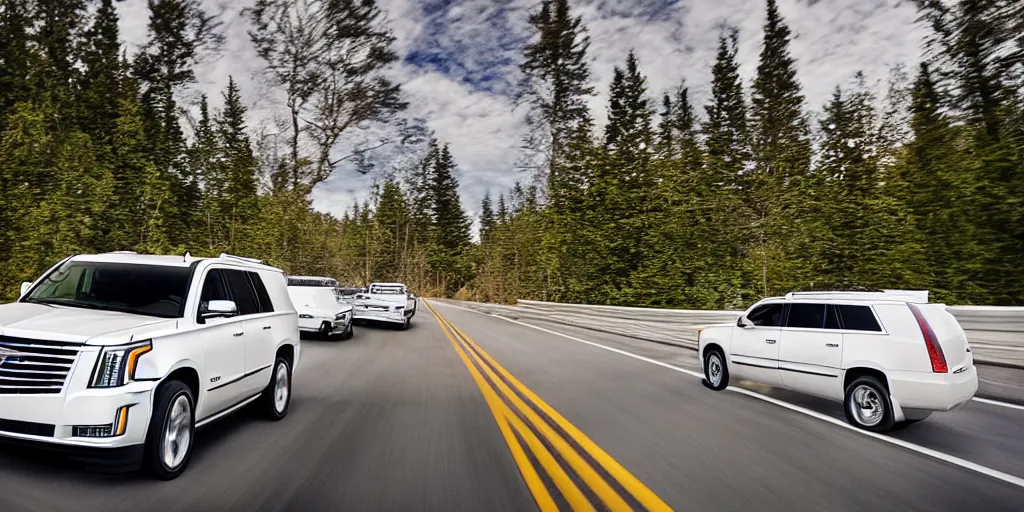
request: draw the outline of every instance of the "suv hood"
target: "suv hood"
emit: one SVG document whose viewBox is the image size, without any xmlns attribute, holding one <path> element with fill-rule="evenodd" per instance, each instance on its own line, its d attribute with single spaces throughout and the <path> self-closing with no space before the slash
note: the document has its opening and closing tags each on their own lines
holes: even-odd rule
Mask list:
<svg viewBox="0 0 1024 512">
<path fill-rule="evenodd" d="M 133 337 L 165 328 L 173 328 L 178 320 L 137 315 L 126 313 L 27 303 L 0 304 L 0 335 L 18 337 L 96 344 L 100 345 L 129 342 Z"/>
</svg>

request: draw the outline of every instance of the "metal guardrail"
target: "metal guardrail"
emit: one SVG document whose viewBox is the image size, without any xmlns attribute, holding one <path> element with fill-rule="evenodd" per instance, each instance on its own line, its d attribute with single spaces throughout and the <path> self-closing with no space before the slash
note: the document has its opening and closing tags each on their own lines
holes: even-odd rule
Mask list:
<svg viewBox="0 0 1024 512">
<path fill-rule="evenodd" d="M 520 300 L 516 306 L 463 302 L 467 307 L 515 319 L 537 320 L 573 326 L 696 350 L 697 346 L 697 328 L 710 324 L 734 322 L 743 311 L 716 311 L 665 309 L 568 304 Z M 958 306 L 949 306 L 948 311 L 957 319 L 967 335 L 976 362 L 986 364 L 1024 369 L 1024 307 Z"/>
</svg>

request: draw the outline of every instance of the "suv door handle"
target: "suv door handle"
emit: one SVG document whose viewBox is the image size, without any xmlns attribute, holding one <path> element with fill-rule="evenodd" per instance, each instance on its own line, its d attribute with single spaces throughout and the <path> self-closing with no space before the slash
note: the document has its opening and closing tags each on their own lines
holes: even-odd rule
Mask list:
<svg viewBox="0 0 1024 512">
<path fill-rule="evenodd" d="M 243 335 L 245 333 L 243 332 L 237 332 L 232 334 L 234 335 L 232 336 L 238 337 Z"/>
<path fill-rule="evenodd" d="M 767 344 L 774 344 L 778 341 L 777 340 L 771 339 L 767 339 L 765 340 Z"/>
<path fill-rule="evenodd" d="M 263 330 L 269 330 L 273 327 L 269 325 L 263 327 Z"/>
</svg>

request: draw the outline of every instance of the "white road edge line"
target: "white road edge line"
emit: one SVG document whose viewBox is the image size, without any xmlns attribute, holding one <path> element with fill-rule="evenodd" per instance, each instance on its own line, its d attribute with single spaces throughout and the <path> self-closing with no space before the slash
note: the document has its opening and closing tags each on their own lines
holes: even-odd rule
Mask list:
<svg viewBox="0 0 1024 512">
<path fill-rule="evenodd" d="M 985 404 L 1003 407 L 1020 410 L 1024 411 L 1024 406 L 1017 404 L 1009 403 L 985 398 L 977 397 L 973 397 L 972 400 Z"/>
<path fill-rule="evenodd" d="M 1024 478 L 1019 477 L 1006 473 L 942 452 L 896 438 L 863 430 L 827 415 L 746 389 L 729 386 L 728 390 L 748 396 L 827 422 L 850 431 L 910 450 L 1011 484 L 1024 489 Z M 483 312 L 460 306 L 439 302 L 441 305 L 496 318 L 606 350 L 692 376 L 702 378 L 703 374 L 625 351 L 505 317 L 495 314 Z M 986 399 L 981 399 L 984 404 Z"/>
</svg>

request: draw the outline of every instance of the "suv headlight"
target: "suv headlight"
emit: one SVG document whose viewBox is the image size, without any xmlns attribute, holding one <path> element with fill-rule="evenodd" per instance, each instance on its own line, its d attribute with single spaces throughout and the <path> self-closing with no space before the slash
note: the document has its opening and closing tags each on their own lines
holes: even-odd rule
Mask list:
<svg viewBox="0 0 1024 512">
<path fill-rule="evenodd" d="M 342 313 L 337 313 L 335 317 L 335 320 L 339 321 L 346 320 L 348 312 L 344 312 Z"/>
<path fill-rule="evenodd" d="M 122 386 L 133 380 L 138 361 L 141 356 L 152 350 L 151 339 L 126 345 L 103 347 L 95 365 L 89 387 L 96 388 L 108 388 Z"/>
<path fill-rule="evenodd" d="M 398 311 L 406 309 L 405 308 L 405 306 L 394 306 L 394 310 Z"/>
<path fill-rule="evenodd" d="M 310 319 L 314 318 L 312 315 L 303 313 L 298 315 L 298 318 L 303 319 Z"/>
</svg>

